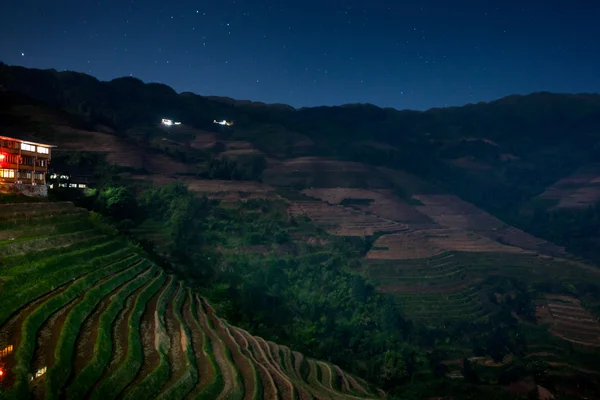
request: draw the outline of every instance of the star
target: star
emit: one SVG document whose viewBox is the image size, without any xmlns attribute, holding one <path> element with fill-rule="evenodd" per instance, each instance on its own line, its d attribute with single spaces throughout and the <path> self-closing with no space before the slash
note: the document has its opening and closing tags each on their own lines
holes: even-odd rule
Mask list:
<svg viewBox="0 0 600 400">
<path fill-rule="evenodd" d="M 24 54 L 22 51 L 21 56 L 25 56 L 25 52 Z"/>
</svg>

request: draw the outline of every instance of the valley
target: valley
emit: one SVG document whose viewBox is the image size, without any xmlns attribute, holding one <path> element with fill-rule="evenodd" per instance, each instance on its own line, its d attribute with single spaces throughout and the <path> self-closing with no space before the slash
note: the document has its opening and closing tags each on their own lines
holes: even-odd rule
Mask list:
<svg viewBox="0 0 600 400">
<path fill-rule="evenodd" d="M 132 78 L 92 83 L 86 91 L 58 97 L 72 85 L 61 75 L 2 66 L 0 80 L 8 90 L 0 91 L 2 132 L 27 131 L 57 145 L 51 167 L 56 171 L 85 171 L 89 189 L 51 191 L 49 203 L 0 204 L 1 288 L 9 300 L 0 315 L 0 348 L 13 349 L 0 359 L 7 373 L 1 383 L 12 397 L 31 389 L 34 397 L 187 398 L 433 398 L 448 389 L 455 399 L 473 390 L 485 398 L 512 398 L 515 387 L 568 399 L 600 394 L 600 276 L 594 244 L 600 243 L 595 185 L 598 173 L 589 135 L 562 153 L 563 137 L 531 108 L 545 93 L 456 108 L 418 112 L 381 109 L 368 105 L 299 109 L 214 99 L 190 94 L 168 94 Z M 587 118 L 569 120 L 574 129 L 593 133 L 600 125 L 590 110 Z M 28 73 L 55 84 L 55 89 L 42 93 L 27 82 Z M 597 97 L 564 97 L 556 101 L 600 108 Z M 158 122 L 167 112 L 183 124 L 164 127 Z M 120 101 L 120 87 L 130 86 L 132 97 Z M 536 143 L 542 129 L 554 133 Z M 509 135 L 514 124 L 526 133 Z M 235 122 L 232 126 L 213 123 L 224 119 Z"/>
</svg>

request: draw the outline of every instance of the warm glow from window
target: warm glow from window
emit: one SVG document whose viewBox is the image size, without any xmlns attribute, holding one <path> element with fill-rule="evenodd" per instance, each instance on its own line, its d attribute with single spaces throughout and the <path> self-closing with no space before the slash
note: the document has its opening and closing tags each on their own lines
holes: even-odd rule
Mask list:
<svg viewBox="0 0 600 400">
<path fill-rule="evenodd" d="M 0 169 L 0 177 L 3 178 L 14 178 L 15 176 L 15 171 L 11 169 Z"/>
<path fill-rule="evenodd" d="M 41 154 L 49 154 L 49 149 L 45 147 L 38 146 L 37 148 L 37 152 Z"/>
<path fill-rule="evenodd" d="M 36 146 L 24 143 L 21 143 L 21 149 L 27 151 L 35 152 L 36 150 Z"/>
<path fill-rule="evenodd" d="M 4 357 L 13 352 L 13 345 L 10 345 L 0 351 L 0 358 Z"/>
</svg>

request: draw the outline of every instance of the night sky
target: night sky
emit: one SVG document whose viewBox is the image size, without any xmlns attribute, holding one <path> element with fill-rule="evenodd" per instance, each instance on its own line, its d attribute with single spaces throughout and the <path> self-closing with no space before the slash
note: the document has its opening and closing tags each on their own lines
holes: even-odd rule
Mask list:
<svg viewBox="0 0 600 400">
<path fill-rule="evenodd" d="M 167 83 L 176 90 L 300 106 L 331 105 L 360 102 L 399 108 L 423 109 L 492 100 L 510 94 L 538 91 L 567 92 L 600 92 L 600 3 L 596 0 L 431 0 L 427 1 L 373 0 L 245 0 L 166 1 L 148 0 L 9 0 L 2 4 L 0 15 L 0 60 L 10 65 L 86 72 L 102 80 L 131 75 L 146 81 Z"/>
</svg>

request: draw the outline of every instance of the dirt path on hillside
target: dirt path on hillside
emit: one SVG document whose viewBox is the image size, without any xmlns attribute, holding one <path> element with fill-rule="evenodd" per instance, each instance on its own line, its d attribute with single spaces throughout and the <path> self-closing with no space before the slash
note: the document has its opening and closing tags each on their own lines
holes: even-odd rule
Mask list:
<svg viewBox="0 0 600 400">
<path fill-rule="evenodd" d="M 103 298 L 92 313 L 87 316 L 81 327 L 79 335 L 76 341 L 75 348 L 73 366 L 73 372 L 68 382 L 69 384 L 74 377 L 84 368 L 93 357 L 94 353 L 94 349 L 98 334 L 98 326 L 100 317 L 104 312 L 111 302 L 114 295 L 115 295 L 126 285 L 132 280 L 130 280 L 120 285 Z M 131 279 L 137 279 L 137 276 Z"/>
<path fill-rule="evenodd" d="M 351 392 L 351 390 L 349 382 L 345 374 L 338 365 L 334 366 L 337 375 L 339 376 L 340 384 L 342 391 L 347 392 Z"/>
<path fill-rule="evenodd" d="M 13 369 L 16 364 L 15 355 L 21 341 L 22 335 L 22 325 L 25 319 L 36 309 L 51 298 L 65 291 L 73 282 L 70 282 L 28 304 L 10 317 L 5 324 L 0 327 L 0 351 L 12 345 L 12 352 L 9 352 L 6 356 L 1 358 L 4 368 L 4 374 L 2 384 L 2 388 L 12 388 L 16 378 Z"/>
<path fill-rule="evenodd" d="M 198 382 L 187 397 L 189 399 L 195 399 L 197 395 L 215 379 L 215 374 L 210 367 L 210 360 L 208 355 L 204 350 L 206 338 L 201 329 L 198 322 L 192 313 L 190 306 L 193 300 L 190 293 L 187 293 L 183 308 L 183 318 L 190 330 L 192 339 L 192 346 L 195 356 L 199 375 Z"/>
<path fill-rule="evenodd" d="M 47 369 L 54 365 L 55 359 L 55 352 L 65 320 L 68 314 L 83 298 L 85 293 L 82 294 L 57 311 L 47 319 L 41 327 L 37 334 L 36 340 L 36 344 L 30 370 L 34 372 L 45 368 Z M 43 399 L 45 396 L 45 374 L 32 382 L 32 392 L 34 399 Z"/>
<path fill-rule="evenodd" d="M 175 303 L 177 298 L 184 289 L 182 284 L 179 284 L 167 307 L 165 315 L 165 325 L 168 337 L 170 338 L 170 345 L 168 353 L 169 364 L 170 370 L 169 377 L 162 389 L 162 394 L 166 391 L 181 378 L 186 371 L 186 357 L 182 343 L 184 337 L 181 324 L 176 317 Z"/>
<path fill-rule="evenodd" d="M 128 321 L 134 307 L 136 301 L 141 292 L 147 287 L 147 285 L 143 285 L 135 290 L 127 299 L 124 306 L 119 312 L 116 318 L 113 326 L 111 330 L 112 348 L 111 360 L 109 362 L 100 379 L 95 384 L 93 391 L 99 387 L 105 379 L 109 377 L 119 366 L 124 360 L 127 354 L 128 348 L 128 338 L 129 326 Z"/>
<path fill-rule="evenodd" d="M 276 384 L 279 391 L 284 398 L 295 398 L 294 386 L 287 375 L 281 370 L 280 364 L 281 360 L 277 361 L 272 353 L 269 345 L 263 338 L 252 336 L 257 345 L 259 350 L 266 361 L 265 365 L 268 369 Z"/>
<path fill-rule="evenodd" d="M 244 330 L 234 327 L 230 327 L 233 336 L 239 345 L 244 355 L 254 364 L 262 383 L 262 391 L 263 398 L 277 398 L 278 391 L 274 381 L 266 366 L 259 362 L 253 353 L 250 346 L 251 338 L 250 334 Z"/>
<path fill-rule="evenodd" d="M 202 304 L 202 302 L 196 294 L 195 298 L 198 308 L 198 320 L 203 330 L 211 340 L 213 353 L 217 364 L 221 372 L 224 384 L 223 389 L 218 398 L 219 400 L 228 398 L 232 391 L 237 378 L 237 371 L 232 368 L 225 351 L 225 346 L 212 328 L 208 325 L 208 318 L 204 311 Z"/>
<path fill-rule="evenodd" d="M 159 339 L 158 330 L 158 323 L 156 317 L 158 300 L 160 296 L 166 289 L 170 281 L 165 279 L 165 282 L 149 301 L 142 315 L 140 326 L 140 332 L 142 347 L 142 352 L 143 356 L 141 368 L 136 376 L 126 387 L 122 393 L 128 393 L 130 389 L 135 387 L 152 371 L 158 366 L 160 360 L 160 356 L 158 352 L 158 343 Z"/>
<path fill-rule="evenodd" d="M 243 355 L 238 345 L 222 321 L 215 315 L 214 310 L 207 302 L 203 301 L 203 304 L 209 318 L 212 322 L 215 330 L 221 338 L 229 350 L 231 354 L 234 363 L 240 372 L 243 381 L 244 391 L 244 400 L 252 400 L 256 384 L 254 375 L 254 371 L 247 357 Z"/>
<path fill-rule="evenodd" d="M 350 383 L 352 387 L 353 391 L 367 395 L 368 394 L 366 390 L 363 387 L 363 386 L 358 383 L 355 378 L 348 374 L 344 373 Z"/>
<path fill-rule="evenodd" d="M 302 378 L 299 376 L 294 368 L 292 361 L 292 352 L 288 347 L 280 345 L 274 343 L 271 345 L 280 350 L 283 355 L 282 358 L 282 362 L 281 366 L 285 374 L 292 382 L 298 395 L 299 400 L 310 400 L 314 399 L 313 395 L 310 392 Z"/>
<path fill-rule="evenodd" d="M 336 390 L 333 385 L 333 373 L 329 365 L 321 361 L 316 361 L 317 368 L 318 367 L 321 371 L 321 380 L 325 387 L 330 390 L 332 391 L 336 391 Z"/>
</svg>

